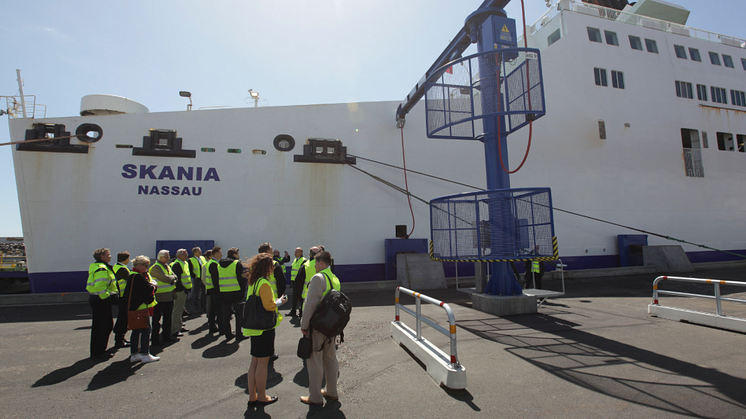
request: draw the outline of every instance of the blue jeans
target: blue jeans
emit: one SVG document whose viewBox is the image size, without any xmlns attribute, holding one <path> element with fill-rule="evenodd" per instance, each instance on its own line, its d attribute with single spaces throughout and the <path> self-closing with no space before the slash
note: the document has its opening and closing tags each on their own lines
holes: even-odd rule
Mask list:
<svg viewBox="0 0 746 419">
<path fill-rule="evenodd" d="M 148 327 L 140 329 L 132 330 L 130 338 L 130 351 L 133 356 L 138 353 L 143 354 L 149 354 L 149 347 L 151 330 L 150 321 L 150 317 L 148 317 Z"/>
</svg>

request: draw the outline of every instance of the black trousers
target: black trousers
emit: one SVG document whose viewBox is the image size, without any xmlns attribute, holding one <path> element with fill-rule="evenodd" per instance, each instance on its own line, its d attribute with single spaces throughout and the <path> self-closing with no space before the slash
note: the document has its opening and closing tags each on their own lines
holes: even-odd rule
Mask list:
<svg viewBox="0 0 746 419">
<path fill-rule="evenodd" d="M 304 284 L 304 280 L 297 278 L 293 281 L 292 280 L 293 291 L 292 306 L 291 310 L 294 311 L 296 310 L 296 304 L 302 312 L 303 304 L 302 292 Z"/>
<path fill-rule="evenodd" d="M 220 319 L 222 318 L 221 309 L 221 305 L 220 301 L 217 297 L 218 292 L 214 288 L 207 290 L 209 301 L 209 309 L 207 315 L 208 325 L 211 331 L 217 328 L 220 333 Z"/>
<path fill-rule="evenodd" d="M 241 333 L 241 319 L 242 315 L 241 310 L 240 301 L 221 300 L 220 304 L 219 325 L 220 333 L 224 335 L 229 335 L 232 333 Z M 235 327 L 233 330 L 230 324 L 232 312 L 235 312 Z"/>
<path fill-rule="evenodd" d="M 124 341 L 127 330 L 128 317 L 127 315 L 128 309 L 127 304 L 129 303 L 125 299 L 120 297 L 118 303 L 118 307 L 117 320 L 114 326 L 113 330 L 115 334 L 115 342 L 120 343 Z"/>
<path fill-rule="evenodd" d="M 111 297 L 105 299 L 101 299 L 97 296 L 93 296 L 89 299 L 89 303 L 92 309 L 92 322 L 90 348 L 90 356 L 96 356 L 104 354 L 107 348 L 110 334 L 111 334 L 113 327 L 112 300 Z"/>
<path fill-rule="evenodd" d="M 170 301 L 168 302 L 158 302 L 154 308 L 152 319 L 152 330 L 151 341 L 154 343 L 159 343 L 163 340 L 170 340 L 171 338 L 170 332 L 172 325 L 172 316 L 174 301 Z M 161 339 L 161 325 L 163 331 Z M 161 318 L 163 318 L 162 326 L 161 323 Z"/>
</svg>

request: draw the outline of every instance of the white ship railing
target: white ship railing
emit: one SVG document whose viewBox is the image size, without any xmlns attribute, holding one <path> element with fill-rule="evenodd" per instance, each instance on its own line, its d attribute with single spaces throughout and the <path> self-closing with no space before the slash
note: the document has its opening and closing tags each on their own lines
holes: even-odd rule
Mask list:
<svg viewBox="0 0 746 419">
<path fill-rule="evenodd" d="M 39 113 L 39 118 L 46 118 L 46 105 L 36 104 L 36 95 L 24 95 L 22 101 L 20 96 L 5 96 L 6 100 L 6 111 L 10 118 L 35 118 Z M 25 104 L 25 113 L 24 110 L 24 102 Z"/>
<path fill-rule="evenodd" d="M 559 0 L 529 27 L 529 32 L 531 36 L 550 22 L 563 11 L 569 11 L 594 16 L 605 19 L 675 34 L 704 40 L 740 48 L 746 48 L 746 40 L 709 31 L 699 29 L 663 20 L 631 13 L 624 12 L 614 9 L 587 3 L 577 0 Z"/>
</svg>

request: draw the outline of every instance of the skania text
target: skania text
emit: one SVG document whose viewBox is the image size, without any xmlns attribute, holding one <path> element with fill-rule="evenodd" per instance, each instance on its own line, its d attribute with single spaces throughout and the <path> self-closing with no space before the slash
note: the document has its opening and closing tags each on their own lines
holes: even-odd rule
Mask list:
<svg viewBox="0 0 746 419">
<path fill-rule="evenodd" d="M 219 174 L 215 168 L 191 167 L 177 167 L 152 165 L 143 165 L 125 164 L 122 168 L 122 177 L 126 179 L 137 179 L 183 181 L 197 181 L 202 182 L 213 181 L 220 182 Z M 202 187 L 169 185 L 152 185 L 142 184 L 138 186 L 138 195 L 161 195 L 200 196 L 202 193 Z"/>
</svg>

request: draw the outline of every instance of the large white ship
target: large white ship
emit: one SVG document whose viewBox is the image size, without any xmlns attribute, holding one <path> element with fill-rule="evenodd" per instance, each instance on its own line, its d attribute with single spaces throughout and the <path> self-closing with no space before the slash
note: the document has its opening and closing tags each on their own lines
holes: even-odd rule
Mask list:
<svg viewBox="0 0 746 419">
<path fill-rule="evenodd" d="M 409 170 L 407 189 L 426 200 L 479 188 L 485 188 L 484 147 L 479 141 L 428 140 L 422 102 L 410 112 L 402 134 L 394 122 L 399 101 L 385 102 L 148 113 L 147 107 L 121 96 L 93 95 L 82 98 L 80 116 L 41 119 L 16 113 L 10 121 L 11 139 L 25 142 L 14 147 L 13 156 L 32 292 L 83 291 L 93 249 L 104 247 L 155 256 L 159 241 L 210 242 L 222 247 L 239 247 L 243 256 L 251 256 L 260 243 L 269 241 L 280 251 L 322 244 L 334 255 L 337 275 L 344 281 L 386 280 L 391 261 L 386 247 L 397 248 L 402 224 L 413 240 L 430 238 L 430 207 L 413 199 L 414 229 L 407 197 L 380 179 L 403 188 L 402 135 Z M 560 0 L 528 29 L 528 47 L 540 49 L 548 114 L 533 123 L 533 143 L 525 166 L 511 178 L 511 187 L 551 187 L 555 208 L 617 223 L 613 225 L 555 210 L 555 229 L 561 258 L 570 270 L 619 266 L 618 235 L 637 234 L 620 224 L 735 253 L 745 253 L 746 176 L 746 41 L 686 26 L 689 11 L 662 0 L 645 0 L 629 6 L 624 2 Z M 735 256 L 683 243 L 691 262 L 726 260 Z M 510 138 L 510 168 L 519 165 L 527 145 L 525 139 Z M 650 234 L 648 244 L 671 244 L 666 239 Z M 446 182 L 420 173 L 427 173 L 462 184 Z M 463 264 L 459 272 L 468 274 L 470 264 Z M 445 263 L 449 275 L 454 263 Z M 54 140 L 33 142 L 53 135 Z"/>
</svg>

